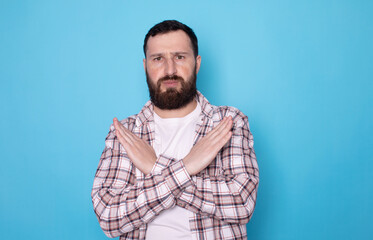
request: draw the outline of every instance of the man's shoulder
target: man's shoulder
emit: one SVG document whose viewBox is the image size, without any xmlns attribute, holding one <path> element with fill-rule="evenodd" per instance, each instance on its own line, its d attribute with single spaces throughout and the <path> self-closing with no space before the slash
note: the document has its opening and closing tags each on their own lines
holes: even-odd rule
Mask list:
<svg viewBox="0 0 373 240">
<path fill-rule="evenodd" d="M 238 108 L 230 106 L 219 106 L 213 105 L 205 98 L 201 92 L 197 92 L 197 98 L 199 102 L 201 105 L 203 113 L 212 119 L 214 123 L 214 126 L 219 122 L 225 117 L 231 116 L 235 126 L 241 126 L 248 123 L 248 119 L 246 115 L 241 111 Z"/>
<path fill-rule="evenodd" d="M 219 122 L 225 117 L 231 116 L 233 121 L 236 126 L 241 126 L 246 123 L 248 123 L 248 117 L 241 111 L 238 108 L 230 106 L 217 106 L 211 105 L 213 110 L 212 111 L 212 117 L 213 121 L 219 121 Z"/>
<path fill-rule="evenodd" d="M 225 116 L 229 116 L 236 117 L 234 116 L 241 117 L 246 117 L 246 115 L 244 115 L 242 111 L 241 112 L 238 108 L 231 106 L 224 106 L 226 105 L 218 106 L 212 105 L 213 111 L 213 115 L 220 115 L 224 114 Z"/>
</svg>

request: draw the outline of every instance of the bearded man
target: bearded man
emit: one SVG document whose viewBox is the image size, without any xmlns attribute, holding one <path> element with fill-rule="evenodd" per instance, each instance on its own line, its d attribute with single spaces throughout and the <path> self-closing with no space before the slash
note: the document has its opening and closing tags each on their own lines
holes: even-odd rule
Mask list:
<svg viewBox="0 0 373 240">
<path fill-rule="evenodd" d="M 108 237 L 120 237 L 120 239 L 141 239 L 154 240 L 177 239 L 247 239 L 245 224 L 250 220 L 254 210 L 259 180 L 259 172 L 253 145 L 253 137 L 250 131 L 247 117 L 236 108 L 224 106 L 212 106 L 196 88 L 196 77 L 201 65 L 201 58 L 198 54 L 198 44 L 196 36 L 191 28 L 175 20 L 169 20 L 159 23 L 150 29 L 144 40 L 144 50 L 145 58 L 143 62 L 150 95 L 150 100 L 137 115 L 131 116 L 121 121 L 115 118 L 109 132 L 95 177 L 92 192 L 92 202 L 101 227 Z"/>
</svg>

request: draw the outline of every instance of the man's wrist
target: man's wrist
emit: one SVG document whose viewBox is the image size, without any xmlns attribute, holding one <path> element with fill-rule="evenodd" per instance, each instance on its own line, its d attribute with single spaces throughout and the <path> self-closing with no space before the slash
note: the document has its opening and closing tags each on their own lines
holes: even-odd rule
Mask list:
<svg viewBox="0 0 373 240">
<path fill-rule="evenodd" d="M 197 168 L 196 169 L 197 165 L 196 167 L 197 164 L 192 164 L 192 163 L 191 159 L 187 156 L 182 160 L 180 161 L 182 161 L 185 168 L 189 175 L 192 176 L 198 173 L 199 172 Z"/>
<path fill-rule="evenodd" d="M 167 168 L 163 170 L 163 175 L 165 178 L 167 184 L 172 191 L 173 195 L 176 197 L 178 197 L 182 191 L 192 183 L 191 175 L 188 173 L 182 160 L 179 161 L 174 163 Z"/>
</svg>

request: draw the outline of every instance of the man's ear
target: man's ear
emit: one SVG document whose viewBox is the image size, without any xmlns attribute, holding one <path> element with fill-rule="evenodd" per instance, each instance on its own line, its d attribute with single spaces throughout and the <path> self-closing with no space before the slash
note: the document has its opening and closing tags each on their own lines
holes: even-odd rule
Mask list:
<svg viewBox="0 0 373 240">
<path fill-rule="evenodd" d="M 198 74 L 200 68 L 201 62 L 201 57 L 199 54 L 196 58 L 196 74 Z"/>
</svg>

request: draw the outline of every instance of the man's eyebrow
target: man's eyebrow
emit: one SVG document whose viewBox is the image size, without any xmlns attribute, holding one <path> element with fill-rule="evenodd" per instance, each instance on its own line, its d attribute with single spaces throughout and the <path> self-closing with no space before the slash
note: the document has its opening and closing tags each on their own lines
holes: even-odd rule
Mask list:
<svg viewBox="0 0 373 240">
<path fill-rule="evenodd" d="M 161 53 L 156 53 L 149 55 L 149 57 L 161 56 L 163 54 Z"/>
<path fill-rule="evenodd" d="M 191 53 L 188 52 L 182 51 L 177 51 L 175 52 L 171 52 L 172 55 L 178 55 L 182 54 L 186 55 Z M 162 53 L 155 53 L 148 56 L 151 58 L 157 56 L 161 56 L 165 54 Z"/>
<path fill-rule="evenodd" d="M 193 53 L 191 52 L 182 51 L 178 51 L 176 52 L 172 52 L 173 55 L 176 56 L 180 55 L 193 56 Z"/>
<path fill-rule="evenodd" d="M 181 54 L 190 54 L 187 52 L 179 51 L 181 52 L 177 51 L 179 52 L 173 52 L 172 54 L 176 55 Z"/>
</svg>

